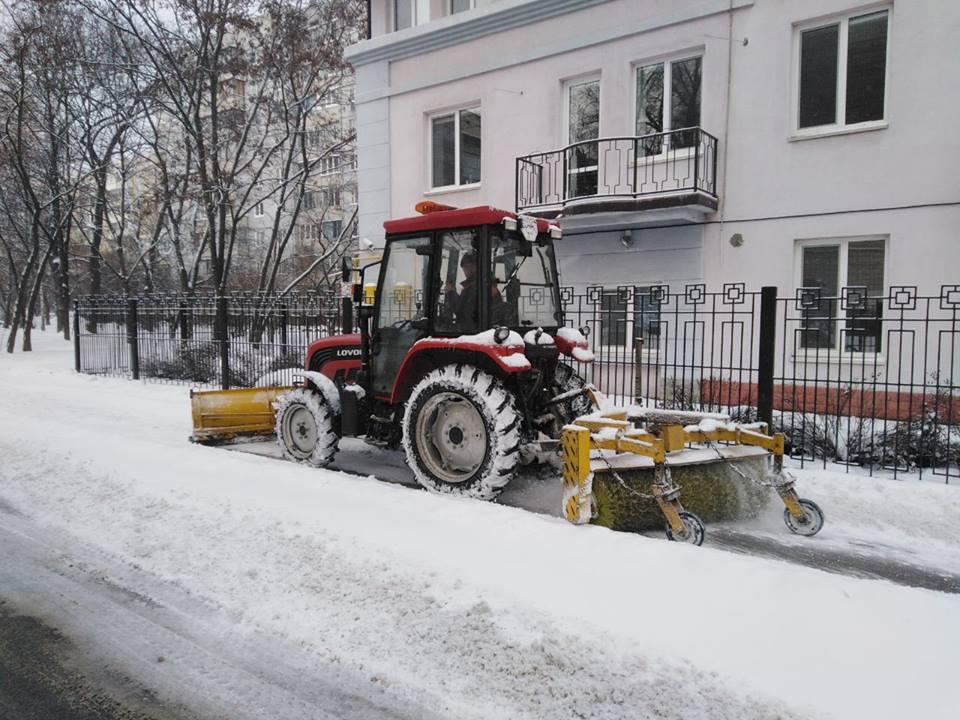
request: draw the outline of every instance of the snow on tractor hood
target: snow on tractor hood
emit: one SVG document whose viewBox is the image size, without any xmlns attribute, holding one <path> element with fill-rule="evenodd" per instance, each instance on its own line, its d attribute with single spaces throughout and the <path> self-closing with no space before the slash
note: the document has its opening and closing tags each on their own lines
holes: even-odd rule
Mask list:
<svg viewBox="0 0 960 720">
<path fill-rule="evenodd" d="M 593 362 L 595 358 L 594 354 L 589 348 L 589 344 L 586 338 L 581 331 L 570 327 L 562 327 L 558 329 L 555 340 L 558 349 L 564 354 L 573 357 L 576 361 L 587 363 Z"/>
</svg>

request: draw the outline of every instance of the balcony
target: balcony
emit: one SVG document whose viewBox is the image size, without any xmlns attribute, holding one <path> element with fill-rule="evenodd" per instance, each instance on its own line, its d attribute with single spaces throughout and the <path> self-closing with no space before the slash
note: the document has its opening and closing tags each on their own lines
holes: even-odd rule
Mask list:
<svg viewBox="0 0 960 720">
<path fill-rule="evenodd" d="M 703 214 L 715 211 L 718 205 L 716 181 L 717 153 L 717 138 L 697 127 L 641 136 L 604 138 L 579 142 L 560 149 L 518 157 L 516 161 L 516 211 L 550 217 L 563 213 L 565 217 L 587 213 L 645 211 L 680 207 Z"/>
</svg>

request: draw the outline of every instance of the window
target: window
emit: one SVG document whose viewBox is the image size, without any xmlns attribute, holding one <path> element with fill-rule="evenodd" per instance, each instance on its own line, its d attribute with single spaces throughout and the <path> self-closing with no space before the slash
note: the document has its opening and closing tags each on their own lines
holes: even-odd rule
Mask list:
<svg viewBox="0 0 960 720">
<path fill-rule="evenodd" d="M 554 262 L 552 245 L 530 244 L 519 232 L 493 229 L 489 232 L 492 252 L 489 304 L 491 326 L 502 325 L 525 328 L 558 326 L 557 297 L 557 286 L 553 274 Z"/>
<path fill-rule="evenodd" d="M 321 190 L 323 202 L 325 207 L 340 207 L 341 197 L 341 192 L 339 187 L 328 187 Z"/>
<path fill-rule="evenodd" d="M 880 352 L 882 338 L 881 325 L 884 291 L 885 240 L 881 238 L 856 238 L 805 242 L 801 246 L 801 265 L 800 280 L 801 288 L 819 289 L 819 294 L 799 292 L 804 321 L 800 336 L 800 348 L 837 350 L 839 340 L 844 352 Z"/>
<path fill-rule="evenodd" d="M 634 287 L 634 311 L 633 334 L 634 341 L 642 341 L 642 350 L 655 352 L 659 350 L 661 325 L 660 310 L 660 302 L 655 302 L 651 295 L 651 286 Z"/>
<path fill-rule="evenodd" d="M 477 244 L 478 238 L 476 230 L 458 230 L 444 233 L 441 237 L 441 248 L 439 272 L 435 277 L 435 294 L 437 310 L 434 326 L 437 331 L 464 334 L 476 332 L 478 328 Z"/>
<path fill-rule="evenodd" d="M 325 221 L 321 223 L 321 233 L 323 239 L 329 242 L 335 241 L 339 238 L 342 228 L 342 220 L 332 220 L 330 221 Z"/>
<path fill-rule="evenodd" d="M 819 130 L 883 121 L 885 116 L 886 69 L 889 10 L 842 18 L 833 22 L 799 29 L 798 88 L 797 129 L 802 130 L 815 128 Z"/>
<path fill-rule="evenodd" d="M 326 156 L 320 159 L 320 174 L 323 175 L 331 174 L 337 172 L 340 168 L 341 159 L 339 155 L 334 154 Z"/>
<path fill-rule="evenodd" d="M 659 351 L 661 326 L 660 305 L 650 296 L 654 286 L 647 285 L 605 290 L 600 299 L 600 308 L 601 318 L 598 341 L 601 346 L 621 348 L 635 347 L 640 340 L 643 345 L 637 349 L 646 352 L 655 352 Z"/>
<path fill-rule="evenodd" d="M 314 129 L 306 132 L 306 143 L 307 147 L 312 149 L 320 146 L 321 140 L 321 131 Z"/>
<path fill-rule="evenodd" d="M 262 230 L 256 230 L 255 233 L 255 242 L 258 248 L 262 248 L 265 243 L 265 232 Z"/>
<path fill-rule="evenodd" d="M 599 139 L 600 103 L 600 79 L 592 79 L 568 84 L 566 91 L 566 118 L 568 143 L 572 146 L 567 149 L 567 197 L 572 198 L 597 194 L 598 188 L 598 143 L 587 141 Z"/>
<path fill-rule="evenodd" d="M 636 134 L 640 136 L 661 133 L 669 133 L 661 137 L 652 137 L 642 145 L 646 156 L 660 154 L 666 147 L 681 148 L 692 147 L 697 141 L 697 133 L 693 131 L 669 134 L 673 130 L 699 127 L 701 111 L 702 57 L 696 56 L 640 66 L 636 70 Z"/>
<path fill-rule="evenodd" d="M 309 245 L 318 240 L 319 238 L 320 226 L 313 223 L 308 223 L 304 224 L 300 224 L 296 226 L 297 240 L 302 245 Z"/>
<path fill-rule="evenodd" d="M 476 7 L 476 0 L 450 0 L 450 13 L 453 14 L 466 11 L 475 7 Z"/>
<path fill-rule="evenodd" d="M 431 117 L 431 183 L 433 188 L 475 184 L 481 182 L 481 116 L 479 107 Z"/>
<path fill-rule="evenodd" d="M 404 29 L 408 28 L 414 25 L 414 0 L 393 0 L 394 16 L 394 29 L 398 31 Z"/>
<path fill-rule="evenodd" d="M 304 210 L 311 210 L 316 208 L 317 201 L 316 194 L 312 191 L 308 191 L 303 194 L 302 206 Z"/>
<path fill-rule="evenodd" d="M 263 217 L 265 213 L 264 201 L 261 201 L 255 204 L 254 211 L 254 217 Z"/>
<path fill-rule="evenodd" d="M 394 24 L 394 30 L 398 31 L 428 22 L 430 20 L 431 8 L 431 0 L 392 0 Z"/>
</svg>

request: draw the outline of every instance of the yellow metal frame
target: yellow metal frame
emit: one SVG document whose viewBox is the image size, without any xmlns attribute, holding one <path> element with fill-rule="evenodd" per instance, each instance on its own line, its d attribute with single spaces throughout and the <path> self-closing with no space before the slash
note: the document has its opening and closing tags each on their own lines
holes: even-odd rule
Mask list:
<svg viewBox="0 0 960 720">
<path fill-rule="evenodd" d="M 576 524 L 589 523 L 591 510 L 589 497 L 592 493 L 592 474 L 590 470 L 590 453 L 592 449 L 611 450 L 618 454 L 631 453 L 650 458 L 654 463 L 656 481 L 653 486 L 653 496 L 674 532 L 684 532 L 684 527 L 679 514 L 683 509 L 679 501 L 679 492 L 672 485 L 666 463 L 667 453 L 684 449 L 688 444 L 722 442 L 763 448 L 773 455 L 776 469 L 781 470 L 786 441 L 782 433 L 766 434 L 755 429 L 736 426 L 732 428 L 721 427 L 714 430 L 686 430 L 683 425 L 671 423 L 659 425 L 656 432 L 634 428 L 625 409 L 580 418 L 564 428 L 561 440 L 563 456 L 564 510 L 567 519 Z M 788 511 L 793 517 L 803 517 L 804 513 L 791 481 L 776 485 L 777 491 Z"/>
</svg>

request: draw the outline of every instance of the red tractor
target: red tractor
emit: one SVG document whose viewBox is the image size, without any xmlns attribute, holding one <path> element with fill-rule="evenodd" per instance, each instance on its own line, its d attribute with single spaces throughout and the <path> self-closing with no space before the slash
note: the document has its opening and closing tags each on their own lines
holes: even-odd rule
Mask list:
<svg viewBox="0 0 960 720">
<path fill-rule="evenodd" d="M 302 385 L 280 396 L 276 403 L 276 432 L 286 457 L 321 467 L 333 461 L 340 437 L 359 436 L 382 447 L 402 447 L 419 482 L 428 489 L 486 499 L 496 498 L 533 451 L 556 444 L 564 424 L 591 409 L 590 391 L 569 360 L 592 361 L 583 333 L 564 327 L 554 243 L 561 235 L 557 224 L 488 207 L 457 209 L 421 202 L 418 216 L 385 222 L 386 243 L 382 261 L 363 267 L 354 294 L 361 333 L 323 338 L 309 345 Z M 379 264 L 375 302 L 363 305 L 364 274 Z"/>
</svg>

